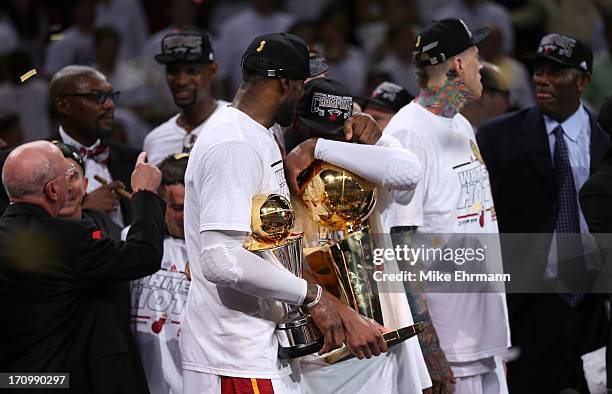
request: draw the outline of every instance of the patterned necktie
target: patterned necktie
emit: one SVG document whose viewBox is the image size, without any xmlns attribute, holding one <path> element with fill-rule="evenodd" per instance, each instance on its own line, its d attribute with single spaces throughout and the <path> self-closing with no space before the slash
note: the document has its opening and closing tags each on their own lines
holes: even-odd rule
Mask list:
<svg viewBox="0 0 612 394">
<path fill-rule="evenodd" d="M 558 268 L 558 277 L 562 280 L 576 278 L 574 274 L 580 274 L 580 268 L 584 267 L 583 249 L 579 234 L 580 234 L 579 209 L 577 199 L 577 195 L 568 149 L 563 136 L 563 128 L 559 125 L 553 131 L 555 138 L 555 146 L 553 159 L 557 183 L 559 207 L 556 225 Z M 572 292 L 559 294 L 561 298 L 574 309 L 584 297 L 583 293 Z"/>
<path fill-rule="evenodd" d="M 109 152 L 109 146 L 101 144 L 96 147 L 91 149 L 85 148 L 83 147 L 79 148 L 79 153 L 81 157 L 84 161 L 90 159 L 92 159 L 99 163 L 104 164 L 108 164 Z"/>
</svg>

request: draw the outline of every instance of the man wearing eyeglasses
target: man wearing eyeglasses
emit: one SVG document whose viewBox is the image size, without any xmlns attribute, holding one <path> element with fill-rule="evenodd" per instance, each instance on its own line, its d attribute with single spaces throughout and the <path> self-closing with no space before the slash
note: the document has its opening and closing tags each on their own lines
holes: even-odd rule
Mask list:
<svg viewBox="0 0 612 394">
<path fill-rule="evenodd" d="M 154 57 L 158 63 L 165 65 L 166 69 L 166 80 L 176 105 L 180 108 L 180 112 L 151 131 L 145 138 L 144 147 L 151 163 L 158 163 L 167 156 L 173 154 L 190 152 L 202 127 L 212 114 L 227 102 L 214 99 L 211 90 L 211 85 L 217 70 L 217 66 L 208 33 L 197 31 L 172 32 L 162 38 L 162 51 Z"/>
<path fill-rule="evenodd" d="M 103 74 L 90 67 L 72 65 L 63 68 L 54 75 L 50 83 L 50 101 L 52 109 L 60 124 L 58 134 L 52 138 L 76 147 L 85 165 L 85 175 L 92 181 L 88 185 L 83 207 L 99 209 L 108 213 L 119 226 L 123 227 L 130 219 L 130 206 L 128 201 L 120 200 L 115 191 L 119 188 L 129 187 L 130 175 L 134 168 L 138 152 L 129 146 L 112 141 L 108 138 L 112 128 L 115 105 L 119 98 L 119 92 L 114 90 Z M 94 179 L 96 175 L 109 181 L 108 185 L 102 185 Z"/>
<path fill-rule="evenodd" d="M 103 236 L 98 228 L 87 221 L 57 217 L 64 206 L 69 192 L 69 178 L 74 174 L 75 164 L 67 164 L 59 148 L 47 141 L 38 141 L 19 146 L 8 155 L 2 171 L 2 179 L 11 203 L 0 220 L 0 297 L 3 307 L 3 319 L 0 329 L 0 370 L 4 372 L 69 373 L 70 393 L 142 393 L 149 392 L 134 340 L 127 324 L 127 310 L 123 321 L 108 291 L 117 284 L 145 276 L 159 270 L 162 256 L 164 203 L 156 194 L 161 181 L 161 172 L 154 166 L 145 163 L 145 153 L 139 157 L 131 177 L 134 220 L 125 242 L 114 241 Z"/>
</svg>

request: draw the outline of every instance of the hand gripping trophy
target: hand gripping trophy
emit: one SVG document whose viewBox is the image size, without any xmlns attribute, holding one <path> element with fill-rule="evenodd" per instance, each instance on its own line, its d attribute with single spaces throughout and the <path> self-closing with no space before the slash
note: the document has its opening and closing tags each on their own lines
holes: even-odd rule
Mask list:
<svg viewBox="0 0 612 394">
<path fill-rule="evenodd" d="M 374 279 L 374 271 L 383 268 L 373 263 L 374 242 L 367 219 L 374 209 L 377 201 L 377 189 L 375 184 L 346 170 L 328 163 L 319 161 L 312 164 L 305 177 L 305 186 L 301 199 L 311 220 L 319 226 L 319 246 L 306 249 L 306 255 L 311 275 L 328 290 L 362 315 L 375 320 L 384 326 L 382 309 L 378 286 Z M 399 343 L 423 331 L 423 323 L 416 324 L 385 333 L 383 337 L 389 346 Z M 328 363 L 335 363 L 352 357 L 344 347 L 332 352 L 325 358 Z"/>
<path fill-rule="evenodd" d="M 347 304 L 364 316 L 376 320 L 379 324 L 383 324 L 382 314 L 375 283 L 373 279 L 374 266 L 372 257 L 373 247 L 369 226 L 366 220 L 376 205 L 377 191 L 375 184 L 339 167 L 323 162 L 315 163 L 301 198 L 313 221 L 324 228 L 319 240 L 321 247 L 314 250 L 318 254 L 318 258 L 308 256 L 310 263 L 317 259 L 317 263 L 335 272 L 335 278 L 324 280 L 329 290 Z"/>
<path fill-rule="evenodd" d="M 252 204 L 251 224 L 252 236 L 247 240 L 246 249 L 258 255 L 268 262 L 282 269 L 286 269 L 299 277 L 303 277 L 303 234 L 291 233 L 295 223 L 295 216 L 290 203 L 285 197 L 277 194 L 265 194 L 254 196 Z M 299 306 L 280 303 L 282 310 L 282 315 L 276 327 L 279 344 L 279 358 L 284 359 L 299 357 L 319 351 L 323 344 L 323 338 L 309 314 L 304 311 Z"/>
</svg>

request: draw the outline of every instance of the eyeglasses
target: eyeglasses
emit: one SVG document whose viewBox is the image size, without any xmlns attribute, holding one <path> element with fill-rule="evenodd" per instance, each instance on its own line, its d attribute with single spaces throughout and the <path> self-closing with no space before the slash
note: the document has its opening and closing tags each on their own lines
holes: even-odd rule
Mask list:
<svg viewBox="0 0 612 394">
<path fill-rule="evenodd" d="M 63 95 L 63 97 L 77 96 L 84 97 L 88 98 L 94 101 L 100 105 L 105 103 L 109 97 L 113 103 L 118 102 L 121 91 L 112 91 L 110 92 L 103 92 L 81 93 L 74 93 Z"/>
<path fill-rule="evenodd" d="M 44 185 L 43 190 L 45 189 L 47 184 L 62 176 L 65 176 L 67 180 L 70 180 L 72 177 L 76 172 L 76 167 L 73 165 L 69 165 L 68 169 L 62 174 L 57 175 L 50 179 L 45 182 Z"/>
</svg>

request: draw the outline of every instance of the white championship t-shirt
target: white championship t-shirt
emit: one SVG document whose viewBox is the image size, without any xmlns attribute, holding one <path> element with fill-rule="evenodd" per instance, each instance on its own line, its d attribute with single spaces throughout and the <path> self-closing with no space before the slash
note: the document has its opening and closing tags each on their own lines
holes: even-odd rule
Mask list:
<svg viewBox="0 0 612 394">
<path fill-rule="evenodd" d="M 158 164 L 169 155 L 180 153 L 188 153 L 193 146 L 202 128 L 210 117 L 190 132 L 177 124 L 177 120 L 180 114 L 175 115 L 163 123 L 152 130 L 145 138 L 143 146 L 143 150 L 147 153 L 147 159 L 149 163 Z M 221 100 L 217 100 L 213 114 L 228 102 Z"/>
<path fill-rule="evenodd" d="M 185 231 L 189 261 L 199 263 L 201 250 L 200 233 L 209 230 L 222 230 L 250 232 L 252 197 L 264 193 L 277 193 L 289 198 L 288 188 L 285 180 L 281 153 L 271 131 L 255 121 L 246 114 L 227 104 L 212 115 L 202 129 L 191 154 L 186 173 L 185 214 Z M 278 342 L 275 333 L 276 322 L 271 315 L 276 308 L 274 302 L 251 296 L 228 287 L 213 284 L 205 279 L 197 263 L 192 263 L 192 285 L 188 296 L 186 316 L 181 337 L 181 347 L 184 369 L 218 375 L 254 378 L 277 378 L 291 373 L 291 368 L 277 360 Z M 244 185 L 257 185 L 254 191 Z"/>
<path fill-rule="evenodd" d="M 181 357 L 179 346 L 179 338 L 181 334 L 181 325 L 184 317 L 188 291 L 190 286 L 190 276 L 189 272 L 186 246 L 184 240 L 167 236 L 164 241 L 163 247 L 164 251 L 160 270 L 153 274 L 131 282 L 130 286 L 131 300 L 131 322 L 140 351 L 140 355 L 149 388 L 152 394 L 182 394 L 183 388 Z M 124 229 L 122 236 L 123 240 L 128 232 Z"/>
<path fill-rule="evenodd" d="M 480 154 L 472 127 L 462 115 L 458 114 L 452 118 L 438 117 L 413 101 L 394 116 L 384 131 L 400 140 L 405 148 L 409 149 L 418 157 L 423 169 L 421 180 L 409 205 L 405 206 L 395 204 L 388 218 L 388 226 L 418 226 L 417 233 L 440 238 L 443 247 L 453 233 L 454 247 L 463 240 L 455 234 L 466 234 L 465 242 L 475 239 L 467 234 L 481 234 L 487 241 L 486 257 L 481 266 L 498 273 L 501 262 L 501 253 L 497 236 L 485 236 L 498 233 L 496 217 L 490 190 L 488 173 Z M 437 293 L 429 291 L 425 282 L 426 301 L 443 350 L 449 362 L 466 362 L 478 360 L 505 352 L 509 344 L 509 329 L 505 294 L 501 292 L 489 292 Z"/>
</svg>

